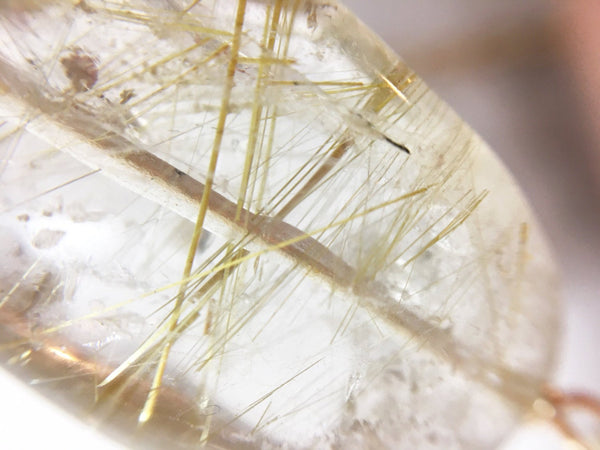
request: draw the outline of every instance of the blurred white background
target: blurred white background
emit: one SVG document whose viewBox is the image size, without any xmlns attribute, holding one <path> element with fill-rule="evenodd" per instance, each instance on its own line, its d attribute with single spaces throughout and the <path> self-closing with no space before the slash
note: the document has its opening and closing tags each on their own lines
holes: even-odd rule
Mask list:
<svg viewBox="0 0 600 450">
<path fill-rule="evenodd" d="M 422 1 L 374 0 L 346 0 L 346 4 L 387 42 L 443 98 L 492 146 L 516 177 L 546 230 L 563 272 L 565 305 L 564 316 L 563 342 L 556 372 L 551 378 L 554 384 L 567 390 L 581 390 L 600 395 L 600 233 L 600 146 L 599 117 L 594 109 L 600 101 L 600 79 L 597 79 L 598 95 L 585 89 L 593 86 L 593 77 L 577 57 L 585 50 L 583 27 L 573 17 L 592 18 L 582 9 L 596 0 L 571 0 L 567 6 L 542 0 L 512 0 L 476 2 L 471 0 L 428 0 Z M 17 382 L 0 374 L 2 447 L 14 449 L 47 448 L 119 448 L 87 430 L 51 405 L 40 400 Z M 542 426 L 521 433 L 506 444 L 506 449 L 527 448 L 566 448 L 567 443 L 551 429 Z"/>
</svg>

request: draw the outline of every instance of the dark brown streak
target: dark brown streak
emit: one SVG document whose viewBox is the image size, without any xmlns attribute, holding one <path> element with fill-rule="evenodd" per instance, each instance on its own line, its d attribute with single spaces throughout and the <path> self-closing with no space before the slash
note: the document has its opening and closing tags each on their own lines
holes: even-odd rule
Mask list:
<svg viewBox="0 0 600 450">
<path fill-rule="evenodd" d="M 349 286 L 354 278 L 354 269 L 319 242 L 291 225 L 276 218 L 258 215 L 243 209 L 238 220 L 235 220 L 237 205 L 213 190 L 209 198 L 209 210 L 241 228 L 251 235 L 257 236 L 267 244 L 275 246 L 286 241 L 301 237 L 301 240 L 281 248 L 282 251 L 296 260 L 300 260 L 306 267 L 334 279 L 343 286 Z M 123 156 L 126 161 L 138 170 L 154 178 L 162 180 L 185 197 L 199 200 L 204 190 L 204 184 L 185 174 L 151 153 L 136 151 Z"/>
</svg>

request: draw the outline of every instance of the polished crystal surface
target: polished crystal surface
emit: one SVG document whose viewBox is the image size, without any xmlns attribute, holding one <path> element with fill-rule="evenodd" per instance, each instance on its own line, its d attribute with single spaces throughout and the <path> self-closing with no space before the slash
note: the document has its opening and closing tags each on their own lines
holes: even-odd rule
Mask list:
<svg viewBox="0 0 600 450">
<path fill-rule="evenodd" d="M 0 2 L 0 122 L 2 162 L 0 172 L 0 321 L 4 366 L 85 419 L 132 446 L 242 448 L 486 448 L 497 445 L 533 405 L 552 366 L 559 315 L 556 271 L 542 236 L 517 185 L 484 143 L 399 59 L 340 4 L 330 1 L 65 1 Z"/>
</svg>

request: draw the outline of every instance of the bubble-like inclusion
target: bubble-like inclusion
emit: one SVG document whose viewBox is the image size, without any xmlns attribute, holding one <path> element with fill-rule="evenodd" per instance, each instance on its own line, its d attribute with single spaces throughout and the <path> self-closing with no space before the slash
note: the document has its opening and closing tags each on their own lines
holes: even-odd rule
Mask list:
<svg viewBox="0 0 600 450">
<path fill-rule="evenodd" d="M 133 446 L 243 448 L 483 448 L 496 446 L 532 405 L 552 365 L 558 316 L 556 272 L 539 230 L 514 181 L 482 141 L 361 23 L 335 1 L 64 0 L 0 2 L 0 121 L 2 161 L 0 168 L 0 329 L 4 366 L 69 408 Z"/>
</svg>

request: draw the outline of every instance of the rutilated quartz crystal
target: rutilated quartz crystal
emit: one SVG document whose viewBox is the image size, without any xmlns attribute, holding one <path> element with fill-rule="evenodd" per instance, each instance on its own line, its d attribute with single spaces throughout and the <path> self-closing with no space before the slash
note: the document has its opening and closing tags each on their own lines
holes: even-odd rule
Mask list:
<svg viewBox="0 0 600 450">
<path fill-rule="evenodd" d="M 483 142 L 358 20 L 336 1 L 274 0 L 94 0 L 4 1 L 0 1 L 0 121 L 2 161 L 0 168 L 0 331 L 3 366 L 85 420 L 134 447 L 183 448 L 467 448 L 495 447 L 533 405 L 553 364 L 558 312 L 556 272 L 540 231 L 514 181 Z"/>
</svg>

